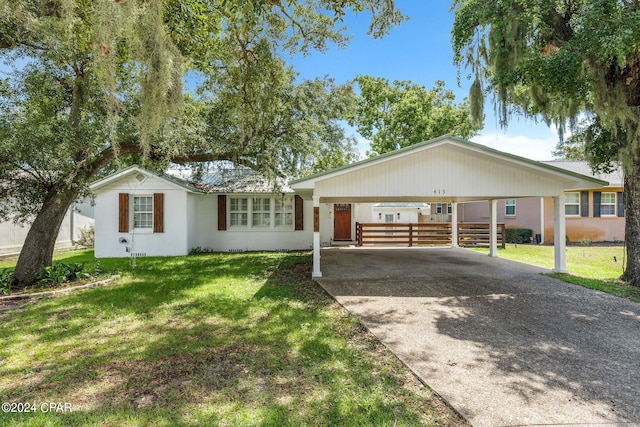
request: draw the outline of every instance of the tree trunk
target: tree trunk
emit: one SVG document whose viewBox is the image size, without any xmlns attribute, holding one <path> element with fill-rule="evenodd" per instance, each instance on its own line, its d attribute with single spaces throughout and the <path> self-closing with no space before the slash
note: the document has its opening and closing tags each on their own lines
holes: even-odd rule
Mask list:
<svg viewBox="0 0 640 427">
<path fill-rule="evenodd" d="M 51 189 L 30 228 L 20 254 L 12 279 L 11 288 L 20 289 L 34 284 L 43 276 L 43 267 L 51 265 L 55 243 L 64 217 L 77 194 L 73 191 L 57 192 Z"/>
<path fill-rule="evenodd" d="M 624 186 L 625 237 L 626 255 L 626 268 L 621 278 L 633 286 L 640 287 L 640 160 L 636 160 L 633 165 L 633 169 L 625 171 Z"/>
</svg>

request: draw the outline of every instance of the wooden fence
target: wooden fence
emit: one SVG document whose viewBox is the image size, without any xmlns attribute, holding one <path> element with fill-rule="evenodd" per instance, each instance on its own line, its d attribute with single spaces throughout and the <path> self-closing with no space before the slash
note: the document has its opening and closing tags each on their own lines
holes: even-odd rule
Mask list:
<svg viewBox="0 0 640 427">
<path fill-rule="evenodd" d="M 358 246 L 379 244 L 386 245 L 452 245 L 452 223 L 362 223 L 356 222 L 356 238 Z M 458 246 L 465 247 L 489 247 L 490 227 L 489 223 L 458 223 Z M 505 224 L 497 224 L 497 240 L 503 249 L 505 246 Z"/>
</svg>

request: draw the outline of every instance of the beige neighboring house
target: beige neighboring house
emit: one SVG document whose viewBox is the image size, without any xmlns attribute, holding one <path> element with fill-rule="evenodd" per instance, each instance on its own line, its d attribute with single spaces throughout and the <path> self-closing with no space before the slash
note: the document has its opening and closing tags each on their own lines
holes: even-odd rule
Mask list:
<svg viewBox="0 0 640 427">
<path fill-rule="evenodd" d="M 59 233 L 56 240 L 56 248 L 63 248 L 73 246 L 73 242 L 79 239 L 81 231 L 91 226 L 94 222 L 94 208 L 89 201 L 84 201 L 72 205 L 62 222 Z M 0 256 L 19 254 L 30 227 L 15 224 L 10 221 L 5 222 L 0 222 Z"/>
<path fill-rule="evenodd" d="M 594 174 L 586 161 L 546 161 L 540 163 L 583 175 L 590 176 L 608 182 L 608 186 L 589 189 L 569 190 L 565 191 L 565 209 L 566 235 L 569 242 L 589 241 L 596 242 L 620 242 L 625 240 L 624 196 L 623 192 L 624 182 L 623 173 L 621 167 L 609 174 Z M 541 243 L 554 243 L 553 198 L 546 198 L 528 198 L 500 200 L 498 204 L 498 222 L 504 223 L 507 228 L 527 228 L 532 229 L 534 240 L 537 234 Z M 458 221 L 463 222 L 488 222 L 488 202 L 478 202 L 461 205 L 458 209 Z"/>
</svg>

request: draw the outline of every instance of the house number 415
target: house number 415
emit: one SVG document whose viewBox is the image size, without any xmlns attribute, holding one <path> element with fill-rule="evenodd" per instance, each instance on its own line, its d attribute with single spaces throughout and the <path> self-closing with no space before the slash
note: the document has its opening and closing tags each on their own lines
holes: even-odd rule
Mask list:
<svg viewBox="0 0 640 427">
<path fill-rule="evenodd" d="M 433 192 L 434 195 L 444 195 L 445 193 L 445 189 L 434 189 Z"/>
</svg>

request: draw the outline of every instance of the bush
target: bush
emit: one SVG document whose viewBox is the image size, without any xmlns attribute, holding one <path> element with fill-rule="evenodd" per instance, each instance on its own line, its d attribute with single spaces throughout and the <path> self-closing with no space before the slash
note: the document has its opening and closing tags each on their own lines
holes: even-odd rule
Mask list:
<svg viewBox="0 0 640 427">
<path fill-rule="evenodd" d="M 213 250 L 209 248 L 203 248 L 199 246 L 198 246 L 190 249 L 189 254 L 190 255 L 204 254 L 213 253 Z"/>
<path fill-rule="evenodd" d="M 69 264 L 59 263 L 45 268 L 45 275 L 38 283 L 42 285 L 50 285 L 61 284 L 63 283 L 91 277 L 91 275 L 83 272 L 84 268 L 84 264 L 78 263 Z"/>
<path fill-rule="evenodd" d="M 10 293 L 10 286 L 13 273 L 13 271 L 8 269 L 5 269 L 0 272 L 0 295 L 9 295 Z"/>
<path fill-rule="evenodd" d="M 532 229 L 524 228 L 505 228 L 505 239 L 507 243 L 530 243 L 533 233 Z"/>
<path fill-rule="evenodd" d="M 80 236 L 78 240 L 74 242 L 74 244 L 88 248 L 93 248 L 95 245 L 95 226 L 92 224 L 80 230 Z"/>
</svg>

